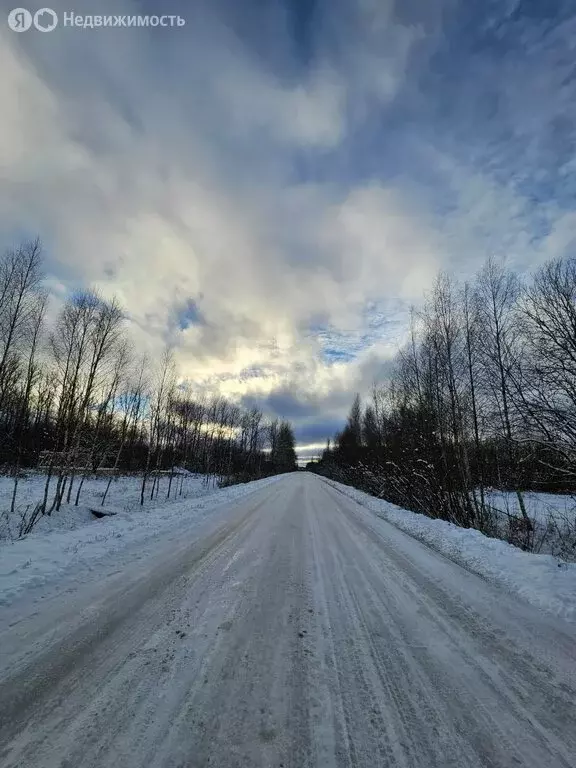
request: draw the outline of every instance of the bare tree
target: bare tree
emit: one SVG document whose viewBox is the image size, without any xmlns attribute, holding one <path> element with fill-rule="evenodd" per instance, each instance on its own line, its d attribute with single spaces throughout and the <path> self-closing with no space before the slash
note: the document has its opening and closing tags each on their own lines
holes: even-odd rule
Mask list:
<svg viewBox="0 0 576 768">
<path fill-rule="evenodd" d="M 161 453 L 163 433 L 165 426 L 163 419 L 173 386 L 175 373 L 173 351 L 167 347 L 162 358 L 157 376 L 157 381 L 154 391 L 151 395 L 148 416 L 149 428 L 147 457 L 142 480 L 140 504 L 144 505 L 144 499 L 146 484 L 150 474 L 153 457 L 155 461 L 155 468 L 158 469 Z M 157 490 L 156 485 L 157 476 L 155 475 L 153 481 L 151 495 Z"/>
<path fill-rule="evenodd" d="M 477 284 L 478 307 L 481 325 L 484 382 L 493 399 L 507 449 L 508 471 L 512 473 L 517 466 L 518 459 L 515 447 L 513 427 L 513 399 L 511 395 L 512 381 L 511 375 L 518 364 L 517 358 L 519 326 L 517 309 L 521 290 L 520 282 L 515 274 L 506 270 L 491 257 L 478 277 Z M 508 481 L 514 485 L 526 532 L 526 546 L 529 546 L 529 541 L 533 526 L 527 513 L 523 495 L 518 485 L 518 473 Z"/>
<path fill-rule="evenodd" d="M 93 398 L 105 381 L 113 376 L 116 354 L 122 341 L 124 314 L 115 299 L 109 302 L 105 301 L 96 293 L 92 291 L 77 296 L 64 308 L 56 332 L 52 337 L 52 347 L 55 359 L 62 369 L 61 419 L 62 449 L 63 459 L 61 463 L 52 509 L 60 509 L 68 479 L 70 493 L 81 448 L 85 447 L 83 461 L 89 461 L 86 433 L 90 423 L 93 409 L 97 410 Z"/>
<path fill-rule="evenodd" d="M 41 242 L 37 239 L 26 243 L 15 250 L 9 250 L 0 261 L 0 413 L 2 413 L 9 388 L 14 381 L 14 374 L 17 368 L 19 349 L 37 312 L 37 297 L 42 278 L 41 267 Z"/>
<path fill-rule="evenodd" d="M 116 455 L 102 500 L 102 506 L 105 504 L 113 478 L 116 477 L 123 452 L 130 434 L 137 432 L 138 426 L 144 406 L 144 395 L 146 388 L 146 379 L 147 357 L 143 356 L 136 370 L 128 373 L 124 391 L 119 396 L 119 409 L 122 414 L 120 432 Z"/>
<path fill-rule="evenodd" d="M 22 444 L 25 427 L 29 420 L 31 407 L 31 396 L 34 384 L 37 379 L 39 371 L 37 360 L 38 348 L 41 338 L 47 303 L 47 294 L 38 293 L 34 310 L 30 312 L 28 319 L 28 356 L 25 375 L 21 397 L 21 403 L 15 428 L 15 458 L 13 470 L 14 483 L 11 504 L 11 514 L 14 514 L 22 456 Z"/>
</svg>

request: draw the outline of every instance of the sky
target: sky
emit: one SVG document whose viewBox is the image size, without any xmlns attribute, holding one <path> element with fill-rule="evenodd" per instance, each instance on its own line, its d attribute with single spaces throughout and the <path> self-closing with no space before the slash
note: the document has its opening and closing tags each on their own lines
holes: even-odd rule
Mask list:
<svg viewBox="0 0 576 768">
<path fill-rule="evenodd" d="M 366 393 L 387 371 L 406 335 L 410 306 L 420 304 L 441 268 L 465 280 L 493 253 L 522 273 L 550 258 L 574 252 L 576 173 L 576 5 L 562 0 L 181 0 L 51 1 L 51 9 L 85 15 L 179 14 L 186 22 L 182 27 L 81 29 L 59 26 L 51 32 L 11 32 L 5 20 L 14 3 L 0 0 L 0 246 L 8 247 L 24 237 L 40 235 L 45 248 L 48 287 L 57 299 L 88 285 L 119 298 L 127 311 L 135 344 L 159 356 L 167 343 L 173 345 L 182 375 L 196 388 L 217 392 L 294 422 L 300 457 L 313 456 L 341 425 L 356 391 Z"/>
</svg>

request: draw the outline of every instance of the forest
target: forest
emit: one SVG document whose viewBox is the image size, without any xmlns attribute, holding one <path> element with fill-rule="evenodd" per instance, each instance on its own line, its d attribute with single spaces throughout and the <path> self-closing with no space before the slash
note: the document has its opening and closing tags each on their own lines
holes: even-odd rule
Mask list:
<svg viewBox="0 0 576 768">
<path fill-rule="evenodd" d="M 366 491 L 408 509 L 507 539 L 530 552 L 542 548 L 542 537 L 556 537 L 565 556 L 576 555 L 576 524 L 573 517 L 562 522 L 562 531 L 554 521 L 540 531 L 526 509 L 525 492 L 576 493 L 576 258 L 551 260 L 525 279 L 491 257 L 471 282 L 461 284 L 446 272 L 440 273 L 422 308 L 412 311 L 408 341 L 398 352 L 386 381 L 376 382 L 365 406 L 356 395 L 345 427 L 329 442 L 319 462 L 312 462 L 307 468 Z M 514 494 L 517 514 L 507 516 L 504 522 L 490 500 L 494 488 Z"/>
<path fill-rule="evenodd" d="M 27 470 L 40 470 L 45 478 L 43 493 L 25 519 L 20 533 L 28 533 L 41 515 L 50 515 L 64 503 L 79 505 L 85 479 L 98 472 L 110 476 L 103 503 L 113 478 L 120 473 L 138 473 L 142 478 L 140 499 L 157 496 L 160 476 L 167 479 L 162 492 L 169 498 L 182 493 L 182 473 L 192 471 L 221 486 L 255 479 L 297 468 L 293 429 L 287 421 L 266 419 L 260 408 L 244 408 L 218 394 L 197 390 L 178 371 L 173 351 L 167 347 L 157 361 L 135 349 L 126 314 L 116 299 L 106 299 L 91 289 L 69 295 L 61 306 L 54 307 L 45 285 L 42 247 L 38 239 L 6 250 L 0 258 L 0 463 L 3 474 L 14 478 L 9 508 L 0 512 L 13 515 L 18 501 L 18 486 Z"/>
</svg>

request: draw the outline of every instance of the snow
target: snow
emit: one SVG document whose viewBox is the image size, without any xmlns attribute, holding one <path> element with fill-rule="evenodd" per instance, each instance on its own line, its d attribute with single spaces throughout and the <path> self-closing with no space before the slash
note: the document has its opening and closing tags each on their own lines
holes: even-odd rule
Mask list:
<svg viewBox="0 0 576 768">
<path fill-rule="evenodd" d="M 87 505 L 77 508 L 71 505 L 64 505 L 59 513 L 42 519 L 32 533 L 21 539 L 0 541 L 0 606 L 8 606 L 22 593 L 31 588 L 37 589 L 72 571 L 85 578 L 106 560 L 113 559 L 114 567 L 120 568 L 126 560 L 141 559 L 145 553 L 145 546 L 153 543 L 157 536 L 168 531 L 177 537 L 183 530 L 188 534 L 214 513 L 217 507 L 253 492 L 275 481 L 275 477 L 220 489 L 207 487 L 202 477 L 196 476 L 189 483 L 187 490 L 188 498 L 152 503 L 148 499 L 144 508 L 139 507 L 139 484 L 142 479 L 135 477 L 121 477 L 116 481 L 114 492 L 109 498 L 116 501 L 116 516 L 97 519 L 90 513 Z M 107 478 L 97 478 L 87 482 L 87 491 L 83 499 L 90 505 L 90 499 L 99 506 Z M 43 485 L 43 477 L 38 475 L 21 484 L 27 489 L 22 491 L 32 498 L 38 498 L 38 488 Z M 11 483 L 10 478 L 2 478 L 4 491 Z"/>
<path fill-rule="evenodd" d="M 35 506 L 43 498 L 46 475 L 41 472 L 30 471 L 19 479 L 15 511 L 13 515 L 9 513 L 13 489 L 13 478 L 0 474 L 0 540 L 19 538 L 18 533 L 21 520 L 24 513 L 28 518 Z M 64 503 L 59 511 L 39 518 L 33 529 L 34 533 L 56 530 L 70 530 L 96 521 L 90 511 L 90 507 L 100 507 L 109 480 L 109 476 L 93 476 L 85 479 L 82 489 L 79 507 L 73 506 L 79 481 L 76 477 L 71 498 L 71 504 Z M 120 475 L 113 478 L 106 499 L 106 508 L 122 513 L 140 510 L 140 494 L 142 478 L 136 475 Z M 208 482 L 205 476 L 177 469 L 179 473 L 184 475 L 182 494 L 179 500 L 206 496 L 214 492 L 215 488 L 213 478 Z M 158 494 L 153 501 L 149 499 L 153 481 L 148 480 L 144 508 L 151 509 L 165 503 L 168 486 L 168 477 L 162 475 Z M 176 501 L 176 489 L 182 478 L 175 476 L 172 483 L 171 498 Z M 49 501 L 53 498 L 56 486 L 56 480 L 52 479 L 50 488 Z"/>
<path fill-rule="evenodd" d="M 405 510 L 391 503 L 331 480 L 325 480 L 332 486 L 405 532 L 411 535 L 467 568 L 530 603 L 571 622 L 576 622 L 576 563 L 570 563 L 547 554 L 535 554 L 527 553 L 501 540 L 488 537 L 476 530 L 462 528 L 450 523 Z"/>
<path fill-rule="evenodd" d="M 156 537 L 134 542 L 130 551 L 142 559 L 128 563 L 126 551 L 111 553 L 100 563 L 91 558 L 90 580 L 79 579 L 77 570 L 38 592 L 33 589 L 0 614 L 0 736 L 2 765 L 95 768 L 284 766 L 474 768 L 517 765 L 526 768 L 569 768 L 576 753 L 576 654 L 573 625 L 523 602 L 409 535 L 311 473 L 296 473 L 230 490 L 194 502 L 206 504 L 206 519 L 200 523 L 192 504 L 135 514 L 141 520 L 160 515 Z M 118 530 L 117 520 L 45 535 L 71 540 L 92 530 Z M 245 495 L 229 504 L 212 505 L 232 492 Z M 10 546 L 27 546 L 33 537 Z"/>
<path fill-rule="evenodd" d="M 528 516 L 534 521 L 544 524 L 551 518 L 558 521 L 572 520 L 576 519 L 576 501 L 572 495 L 530 492 L 522 492 Z M 488 503 L 508 515 L 521 516 L 521 512 L 516 493 L 509 491 L 491 490 L 486 492 L 485 496 Z"/>
<path fill-rule="evenodd" d="M 576 560 L 576 499 L 569 495 L 524 491 L 522 495 L 527 514 L 533 524 L 533 551 L 553 555 L 571 561 Z M 487 502 L 496 514 L 495 521 L 500 532 L 500 538 L 508 539 L 511 520 L 520 518 L 522 514 L 516 492 L 490 489 L 485 494 Z"/>
<path fill-rule="evenodd" d="M 118 513 L 113 517 L 96 519 L 89 510 L 90 505 L 99 508 L 108 479 L 104 477 L 86 479 L 80 507 L 63 504 L 59 512 L 41 518 L 31 534 L 17 541 L 0 540 L 0 605 L 9 605 L 21 593 L 31 587 L 37 589 L 66 572 L 79 571 L 90 574 L 104 558 L 113 557 L 121 566 L 123 553 L 131 552 L 130 557 L 137 557 L 134 545 L 144 546 L 164 531 L 192 530 L 210 516 L 217 506 L 238 498 L 272 482 L 275 478 L 219 490 L 207 484 L 204 477 L 188 473 L 185 477 L 183 497 L 166 501 L 167 480 L 163 478 L 158 501 L 151 502 L 147 494 L 144 509 L 139 504 L 141 477 L 121 476 L 112 481 L 105 508 Z M 333 486 L 401 529 L 478 574 L 503 586 L 526 601 L 564 618 L 576 622 L 576 565 L 547 554 L 528 554 L 501 540 L 490 538 L 473 529 L 464 529 L 442 520 L 435 520 L 405 510 L 390 503 L 333 481 L 328 481 Z M 0 526 L 0 537 L 16 532 L 21 511 L 42 497 L 45 476 L 40 473 L 31 473 L 19 483 L 17 516 L 10 520 L 7 516 L 12 490 L 12 478 L 0 477 L 0 507 L 4 512 Z M 575 513 L 571 497 L 548 494 L 526 493 L 529 516 L 542 523 L 552 515 L 563 520 Z M 509 514 L 518 514 L 516 496 L 511 493 L 492 491 L 488 494 L 490 503 Z"/>
<path fill-rule="evenodd" d="M 17 541 L 0 540 L 0 605 L 9 605 L 24 591 L 31 587 L 37 590 L 67 572 L 91 573 L 106 558 L 112 557 L 119 568 L 124 554 L 127 558 L 142 557 L 145 545 L 165 531 L 193 530 L 213 514 L 216 507 L 273 482 L 275 478 L 223 489 L 208 486 L 203 476 L 187 474 L 184 481 L 184 496 L 166 502 L 167 479 L 163 479 L 158 502 L 146 498 L 144 509 L 139 504 L 141 477 L 123 476 L 114 479 L 107 498 L 106 509 L 118 513 L 113 517 L 96 519 L 89 510 L 90 505 L 100 508 L 107 477 L 90 478 L 85 481 L 81 506 L 63 505 L 60 512 L 41 518 L 31 534 Z M 528 554 L 501 540 L 490 538 L 472 529 L 464 529 L 444 521 L 427 518 L 333 481 L 327 482 L 401 529 L 469 569 L 498 584 L 530 603 L 571 621 L 576 621 L 576 565 L 547 554 Z M 40 473 L 31 473 L 19 483 L 17 517 L 9 520 L 6 515 L 12 492 L 12 479 L 0 476 L 0 509 L 4 511 L 0 527 L 0 538 L 16 531 L 22 509 L 42 498 L 45 476 Z M 562 520 L 574 513 L 571 497 L 548 494 L 526 493 L 526 499 L 529 515 L 540 522 L 555 514 Z M 504 512 L 517 515 L 517 501 L 514 494 L 491 490 L 488 500 Z M 141 552 L 135 554 L 135 544 Z"/>
</svg>

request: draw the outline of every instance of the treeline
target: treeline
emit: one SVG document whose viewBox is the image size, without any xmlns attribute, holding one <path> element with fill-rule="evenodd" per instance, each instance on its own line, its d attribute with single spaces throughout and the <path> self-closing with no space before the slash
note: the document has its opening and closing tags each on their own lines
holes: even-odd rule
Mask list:
<svg viewBox="0 0 576 768">
<path fill-rule="evenodd" d="M 54 318 L 49 312 L 49 297 L 44 287 L 41 244 L 34 240 L 0 256 L 0 462 L 5 473 L 13 475 L 12 513 L 16 503 L 21 469 L 41 467 L 47 472 L 44 493 L 34 515 L 49 514 L 64 502 L 79 504 L 84 478 L 104 467 L 113 471 L 142 472 L 141 500 L 158 493 L 158 478 L 162 472 L 170 477 L 165 489 L 168 497 L 182 492 L 181 480 L 176 482 L 176 468 L 201 473 L 220 484 L 244 481 L 295 468 L 294 436 L 289 423 L 267 422 L 259 408 L 244 409 L 220 396 L 196 397 L 179 378 L 170 351 L 158 362 L 139 355 L 129 337 L 125 314 L 116 300 L 107 301 L 90 289 L 70 296 Z"/>
<path fill-rule="evenodd" d="M 441 272 L 421 311 L 413 313 L 410 340 L 398 355 L 389 381 L 375 387 L 364 409 L 357 396 L 345 427 L 324 452 L 320 463 L 309 467 L 352 484 L 406 508 L 492 533 L 497 525 L 494 511 L 486 499 L 487 489 L 496 488 L 515 492 L 520 515 L 511 520 L 507 538 L 529 550 L 534 545 L 534 526 L 527 513 L 522 491 L 529 489 L 572 493 L 576 491 L 576 260 L 567 258 L 548 262 L 525 282 L 491 258 L 471 283 L 463 285 Z"/>
</svg>

